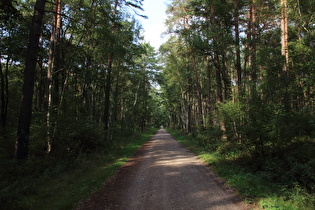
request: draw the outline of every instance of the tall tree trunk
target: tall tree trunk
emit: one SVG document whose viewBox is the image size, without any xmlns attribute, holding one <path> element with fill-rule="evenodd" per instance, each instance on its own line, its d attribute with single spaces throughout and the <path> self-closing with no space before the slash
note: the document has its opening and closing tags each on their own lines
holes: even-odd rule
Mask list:
<svg viewBox="0 0 315 210">
<path fill-rule="evenodd" d="M 1 127 L 4 128 L 5 128 L 6 123 L 5 110 L 5 86 L 4 75 L 2 69 L 2 63 L 0 63 L 0 69 L 1 85 Z"/>
<path fill-rule="evenodd" d="M 248 76 L 247 66 L 251 66 L 251 58 L 250 60 L 251 55 L 251 51 L 252 35 L 252 5 L 251 1 L 249 1 L 247 15 L 247 22 L 246 39 L 245 47 L 244 60 L 243 73 L 244 78 L 247 78 Z"/>
<path fill-rule="evenodd" d="M 256 1 L 254 0 L 252 4 L 250 6 L 250 14 L 249 25 L 251 25 L 251 31 L 247 32 L 251 34 L 250 44 L 249 49 L 250 47 L 250 57 L 249 55 L 251 68 L 250 71 L 250 77 L 251 85 L 250 89 L 251 91 L 251 95 L 253 98 L 256 93 L 257 73 L 257 64 L 256 60 L 257 46 L 257 21 L 257 10 Z"/>
<path fill-rule="evenodd" d="M 203 114 L 202 101 L 202 97 L 201 88 L 200 86 L 198 73 L 194 55 L 192 55 L 192 61 L 194 73 L 194 76 L 196 88 L 198 100 L 198 116 L 197 118 L 199 122 L 199 126 L 203 127 Z"/>
<path fill-rule="evenodd" d="M 60 78 L 61 62 L 61 51 L 60 47 L 61 39 L 61 28 L 62 24 L 61 13 L 61 0 L 55 0 L 55 35 L 54 50 L 55 48 L 54 55 L 54 61 L 53 76 L 54 88 L 53 101 L 54 106 L 58 106 L 59 102 L 60 86 L 59 82 Z"/>
<path fill-rule="evenodd" d="M 239 9 L 238 0 L 234 0 L 234 18 L 235 36 L 235 40 L 236 56 L 235 69 L 236 67 L 237 77 L 238 95 L 239 96 L 243 95 L 242 94 L 242 76 L 241 59 L 240 44 L 239 25 Z"/>
<path fill-rule="evenodd" d="M 253 83 L 254 86 L 256 86 L 257 74 L 257 69 L 256 56 L 257 46 L 256 48 L 257 32 L 257 19 L 256 8 L 256 4 L 252 5 L 252 30 L 251 35 L 252 33 L 251 51 L 251 64 L 252 68 L 251 75 L 251 79 Z"/>
<path fill-rule="evenodd" d="M 187 102 L 188 106 L 186 107 L 188 107 L 187 118 L 187 131 L 188 133 L 192 132 L 192 111 L 191 98 L 190 93 L 188 90 Z"/>
<path fill-rule="evenodd" d="M 114 95 L 113 98 L 114 98 L 113 101 L 114 101 L 113 108 L 113 118 L 112 122 L 116 127 L 116 124 L 118 120 L 118 115 L 119 101 L 120 89 L 121 89 L 119 85 L 120 84 L 120 80 L 122 72 L 118 72 L 117 76 L 116 81 L 115 89 L 113 95 Z"/>
<path fill-rule="evenodd" d="M 59 78 L 58 80 L 60 65 L 60 43 L 61 21 L 61 0 L 55 0 L 54 14 L 53 18 L 52 29 L 50 39 L 50 44 L 48 64 L 47 75 L 47 81 L 48 85 L 47 92 L 48 90 L 47 99 L 47 112 L 46 116 L 47 134 L 47 153 L 51 152 L 53 141 L 53 133 L 52 131 L 56 125 L 53 124 L 54 119 L 52 118 L 57 116 L 53 116 L 52 108 L 58 106 L 59 90 Z M 54 92 L 53 89 L 53 80 L 54 82 Z"/>
<path fill-rule="evenodd" d="M 217 98 L 217 102 L 219 105 L 222 101 L 223 103 L 223 97 L 222 84 L 222 80 L 220 66 L 219 61 L 219 57 L 215 52 L 214 59 L 216 78 L 216 89 L 217 95 L 216 93 Z"/>
<path fill-rule="evenodd" d="M 290 107 L 290 97 L 288 91 L 289 81 L 289 58 L 288 39 L 288 9 L 287 0 L 281 0 L 281 39 L 282 47 L 281 49 L 282 55 L 285 59 L 285 62 L 284 62 L 282 74 L 283 74 L 285 80 L 284 81 L 285 90 L 283 102 L 284 106 L 287 111 L 289 111 Z"/>
<path fill-rule="evenodd" d="M 104 116 L 104 129 L 106 132 L 109 128 L 109 113 L 110 103 L 111 85 L 111 77 L 113 60 L 113 56 L 111 52 L 110 55 L 108 57 L 108 64 L 107 73 L 105 89 L 105 99 Z"/>
<path fill-rule="evenodd" d="M 50 39 L 50 44 L 48 60 L 47 77 L 47 111 L 46 116 L 47 136 L 47 153 L 50 153 L 51 149 L 52 140 L 51 135 L 51 118 L 52 112 L 51 114 L 52 106 L 52 75 L 54 56 L 54 51 L 55 43 L 54 45 L 55 39 L 55 14 L 54 16 L 52 25 L 52 29 Z"/>
<path fill-rule="evenodd" d="M 224 100 L 229 100 L 231 97 L 232 90 L 231 89 L 231 80 L 229 76 L 227 67 L 226 50 L 223 49 L 222 52 L 222 67 L 221 72 L 222 70 L 222 75 L 224 87 Z"/>
<path fill-rule="evenodd" d="M 30 129 L 32 110 L 32 102 L 34 90 L 35 72 L 37 60 L 37 55 L 39 47 L 39 39 L 41 32 L 42 23 L 44 15 L 45 7 L 46 0 L 37 0 L 35 5 L 34 12 L 27 50 L 24 74 L 24 81 L 22 93 L 22 97 L 20 107 L 20 113 L 19 117 L 17 133 L 16 152 L 16 157 L 19 159 L 26 159 L 28 156 L 29 148 L 28 150 L 29 142 Z"/>
<path fill-rule="evenodd" d="M 206 59 L 207 76 L 207 81 L 208 79 L 207 86 L 208 93 L 207 100 L 207 108 L 209 125 L 213 127 L 214 121 L 213 119 L 210 118 L 213 116 L 212 113 L 213 112 L 211 96 L 212 94 L 212 89 L 211 91 L 212 85 L 211 86 L 212 82 L 211 71 L 212 70 L 210 66 L 209 56 L 207 56 Z"/>
<path fill-rule="evenodd" d="M 216 99 L 217 105 L 221 104 L 223 102 L 223 98 L 222 79 L 222 68 L 220 64 L 219 51 L 218 42 L 217 44 L 217 39 L 214 35 L 213 40 L 213 61 L 215 69 L 216 83 Z M 217 31 L 217 21 L 215 17 L 215 6 L 213 0 L 211 0 L 210 14 L 210 18 L 212 26 L 214 28 L 214 32 L 216 35 Z M 215 119 L 220 127 L 221 130 L 223 131 L 227 130 L 225 128 L 224 122 L 223 121 L 219 119 Z M 225 133 L 222 137 L 222 139 L 225 139 L 226 137 Z M 218 116 L 218 113 L 215 114 Z"/>
<path fill-rule="evenodd" d="M 215 69 L 216 81 L 216 90 L 217 102 L 218 104 L 222 102 L 223 102 L 222 80 L 221 73 L 220 61 L 218 53 L 217 39 L 215 36 L 211 39 L 213 39 L 213 61 Z M 217 22 L 215 18 L 215 11 L 214 4 L 213 0 L 211 0 L 210 15 L 210 19 L 212 26 L 212 27 L 215 31 L 212 33 L 216 33 L 216 31 L 215 27 L 217 26 Z"/>
<path fill-rule="evenodd" d="M 8 56 L 7 58 L 5 72 L 3 72 L 2 65 L 2 63 L 0 63 L 0 68 L 1 86 L 1 127 L 4 129 L 6 127 L 7 115 L 9 97 L 8 78 L 8 73 L 9 63 L 10 57 Z"/>
<path fill-rule="evenodd" d="M 286 74 L 289 70 L 289 59 L 288 40 L 288 9 L 287 0 L 281 0 L 281 38 L 282 48 L 281 52 L 285 59 L 285 62 L 283 66 L 283 70 L 285 73 Z"/>
<path fill-rule="evenodd" d="M 109 121 L 110 115 L 109 111 L 110 107 L 110 103 L 111 85 L 111 77 L 113 61 L 113 51 L 114 46 L 113 39 L 114 37 L 112 37 L 112 39 L 110 42 L 109 46 L 110 52 L 108 56 L 107 63 L 107 74 L 105 90 L 105 96 L 104 115 L 104 129 L 106 132 L 109 128 Z M 114 36 L 115 29 L 116 25 L 115 22 L 118 4 L 118 0 L 115 0 L 114 10 L 113 13 L 111 31 L 111 35 Z"/>
</svg>

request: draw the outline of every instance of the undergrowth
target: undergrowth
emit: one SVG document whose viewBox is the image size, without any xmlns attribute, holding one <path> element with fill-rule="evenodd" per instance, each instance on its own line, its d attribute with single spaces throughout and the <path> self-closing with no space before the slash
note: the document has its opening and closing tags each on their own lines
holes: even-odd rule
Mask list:
<svg viewBox="0 0 315 210">
<path fill-rule="evenodd" d="M 315 168 L 313 164 L 314 159 L 312 159 L 315 153 L 314 142 L 305 141 L 297 144 L 293 144 L 285 149 L 287 151 L 282 151 L 274 152 L 264 159 L 258 159 L 248 154 L 244 151 L 237 147 L 237 145 L 232 145 L 227 142 L 219 142 L 214 138 L 212 139 L 203 135 L 187 135 L 180 132 L 171 130 L 170 133 L 180 142 L 186 146 L 215 170 L 221 177 L 225 179 L 228 185 L 237 189 L 241 196 L 247 203 L 256 204 L 261 208 L 266 209 L 315 209 L 314 185 L 315 177 Z"/>
<path fill-rule="evenodd" d="M 68 159 L 64 159 L 48 157 L 44 157 L 34 160 L 30 159 L 23 163 L 19 163 L 14 160 L 9 161 L 5 160 L 1 161 L 0 184 L 0 209 L 72 209 L 76 207 L 80 201 L 83 201 L 102 186 L 110 176 L 128 160 L 134 153 L 157 129 L 152 129 L 142 133 L 138 132 L 127 137 L 120 136 L 115 146 L 112 146 L 110 151 L 102 150 L 88 154 L 83 154 L 75 158 Z"/>
</svg>

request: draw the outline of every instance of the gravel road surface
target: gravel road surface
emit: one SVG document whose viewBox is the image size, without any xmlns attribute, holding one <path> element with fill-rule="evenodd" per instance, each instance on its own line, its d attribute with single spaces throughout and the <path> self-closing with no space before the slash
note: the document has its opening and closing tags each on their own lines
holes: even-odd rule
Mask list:
<svg viewBox="0 0 315 210">
<path fill-rule="evenodd" d="M 135 209 L 133 210 L 148 209 L 152 210 L 157 209 L 219 209 L 225 210 L 232 209 L 250 209 L 238 197 L 233 191 L 224 185 L 221 179 L 211 172 L 209 168 L 193 154 L 172 138 L 172 136 L 163 129 L 160 129 L 136 154 L 125 166 L 120 169 L 113 179 L 109 181 L 103 189 L 96 193 L 77 209 Z"/>
</svg>

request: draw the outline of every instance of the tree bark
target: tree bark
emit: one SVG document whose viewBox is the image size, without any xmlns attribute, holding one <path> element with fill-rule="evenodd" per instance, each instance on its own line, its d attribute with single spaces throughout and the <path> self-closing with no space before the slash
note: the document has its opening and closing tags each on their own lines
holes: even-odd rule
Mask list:
<svg viewBox="0 0 315 210">
<path fill-rule="evenodd" d="M 252 3 L 250 2 L 248 6 L 247 17 L 247 24 L 246 37 L 245 50 L 244 59 L 244 63 L 243 70 L 244 78 L 247 78 L 248 76 L 247 66 L 251 66 L 251 58 L 250 60 L 251 52 L 252 34 Z"/>
<path fill-rule="evenodd" d="M 0 69 L 1 85 L 1 124 L 2 128 L 5 128 L 6 123 L 5 110 L 5 92 L 4 75 L 2 69 L 2 63 L 0 63 Z"/>
<path fill-rule="evenodd" d="M 239 96 L 243 95 L 242 94 L 242 76 L 241 59 L 240 44 L 239 25 L 239 9 L 238 0 L 234 0 L 234 18 L 235 36 L 235 40 L 236 56 L 235 69 L 236 67 L 237 77 L 238 95 Z"/>
<path fill-rule="evenodd" d="M 7 58 L 5 72 L 4 72 L 2 67 L 2 63 L 0 64 L 0 68 L 1 86 L 1 127 L 4 129 L 6 127 L 7 115 L 9 97 L 8 80 L 8 73 L 9 59 L 10 61 L 9 55 Z"/>
<path fill-rule="evenodd" d="M 251 35 L 252 33 L 251 51 L 251 63 L 252 67 L 251 78 L 252 81 L 254 86 L 256 86 L 257 74 L 256 54 L 257 49 L 256 45 L 257 27 L 257 18 L 256 9 L 256 5 L 254 4 L 251 9 L 252 9 L 252 28 Z"/>
<path fill-rule="evenodd" d="M 223 103 L 223 99 L 222 82 L 221 71 L 219 65 L 219 57 L 215 52 L 214 59 L 215 68 L 216 78 L 216 82 L 217 102 L 219 105 L 222 101 Z"/>
<path fill-rule="evenodd" d="M 54 126 L 52 122 L 53 120 L 52 111 L 52 107 L 58 106 L 59 88 L 59 82 L 58 78 L 60 66 L 60 43 L 61 21 L 61 0 L 55 0 L 54 14 L 53 18 L 52 29 L 50 39 L 50 43 L 49 56 L 47 74 L 47 87 L 48 85 L 47 92 L 48 90 L 47 99 L 47 112 L 46 116 L 47 132 L 47 153 L 51 152 L 53 141 L 53 134 L 52 130 L 54 130 Z M 53 91 L 53 80 L 54 82 L 54 94 Z"/>
<path fill-rule="evenodd" d="M 107 63 L 107 74 L 105 90 L 105 96 L 104 115 L 104 129 L 106 132 L 109 128 L 109 117 L 110 117 L 109 113 L 110 103 L 111 85 L 111 77 L 113 61 L 113 51 L 114 45 L 113 40 L 111 40 L 109 46 L 110 52 L 108 56 Z M 115 0 L 115 2 L 113 14 L 112 26 L 111 31 L 111 35 L 114 36 L 115 28 L 115 21 L 117 10 L 118 4 L 118 0 Z M 112 39 L 114 38 L 113 36 Z"/>
<path fill-rule="evenodd" d="M 285 73 L 289 71 L 289 65 L 288 67 L 289 60 L 288 41 L 288 9 L 287 0 L 281 0 L 281 38 L 282 48 L 281 52 L 285 59 L 285 64 L 284 62 L 283 70 Z"/>
<path fill-rule="evenodd" d="M 108 65 L 106 81 L 105 92 L 105 99 L 104 116 L 104 129 L 106 132 L 109 128 L 109 111 L 110 103 L 111 85 L 111 76 L 113 60 L 112 56 L 113 56 L 111 52 L 110 55 L 108 57 Z"/>
<path fill-rule="evenodd" d="M 210 126 L 213 126 L 215 120 L 211 119 L 213 110 L 211 97 L 212 93 L 212 89 L 211 91 L 212 86 L 211 83 L 212 83 L 211 70 L 212 70 L 210 66 L 209 56 L 207 56 L 206 59 L 207 76 L 207 81 L 208 79 L 207 86 L 207 90 L 208 94 L 207 99 L 207 105 L 208 119 L 209 117 L 208 121 L 210 122 L 208 122 Z"/>
<path fill-rule="evenodd" d="M 194 76 L 196 88 L 198 100 L 198 114 L 199 116 L 197 117 L 199 122 L 199 126 L 203 127 L 204 122 L 203 121 L 203 116 L 202 99 L 201 88 L 200 86 L 198 73 L 196 64 L 194 55 L 192 55 L 192 61 L 194 73 Z"/>
<path fill-rule="evenodd" d="M 284 84 L 285 90 L 283 102 L 284 106 L 287 111 L 289 111 L 290 107 L 290 97 L 288 91 L 289 81 L 289 58 L 288 39 L 288 9 L 287 0 L 281 0 L 281 41 L 282 47 L 281 49 L 282 55 L 285 59 L 285 61 L 283 67 L 282 73 L 284 77 Z"/>
<path fill-rule="evenodd" d="M 61 12 L 61 0 L 55 0 L 55 29 L 54 54 L 54 60 L 53 77 L 54 85 L 53 104 L 54 106 L 58 106 L 59 102 L 60 86 L 59 82 L 60 78 L 61 60 L 61 52 L 60 48 L 61 38 L 61 29 L 62 25 Z"/>
<path fill-rule="evenodd" d="M 28 156 L 29 148 L 28 150 L 29 142 L 30 129 L 32 110 L 32 101 L 34 90 L 35 71 L 36 67 L 37 59 L 37 55 L 39 47 L 39 40 L 44 14 L 46 0 L 37 0 L 35 5 L 34 12 L 27 50 L 27 54 L 26 58 L 24 74 L 24 82 L 23 86 L 21 102 L 20 107 L 20 112 L 18 124 L 17 134 L 16 151 L 16 155 L 17 159 L 26 159 Z"/>
<path fill-rule="evenodd" d="M 228 73 L 227 63 L 226 54 L 226 50 L 223 49 L 222 52 L 222 69 L 221 67 L 223 81 L 224 87 L 224 100 L 230 100 L 231 98 L 231 92 L 232 94 L 231 85 L 231 80 Z"/>
</svg>

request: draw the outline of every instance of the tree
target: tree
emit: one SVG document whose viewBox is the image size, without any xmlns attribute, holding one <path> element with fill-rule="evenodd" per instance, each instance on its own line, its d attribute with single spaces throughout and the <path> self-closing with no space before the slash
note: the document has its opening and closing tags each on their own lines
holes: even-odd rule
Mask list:
<svg viewBox="0 0 315 210">
<path fill-rule="evenodd" d="M 27 49 L 27 55 L 25 63 L 24 78 L 23 90 L 20 108 L 20 113 L 17 132 L 16 155 L 18 159 L 26 159 L 28 155 L 28 147 L 29 141 L 30 129 L 32 110 L 32 103 L 34 88 L 35 71 L 36 67 L 37 59 L 37 54 L 39 47 L 39 40 L 41 31 L 42 23 L 44 16 L 45 6 L 46 0 L 37 0 L 34 8 L 34 12 L 31 29 L 29 37 L 29 43 Z"/>
<path fill-rule="evenodd" d="M 57 108 L 58 110 L 59 84 L 59 80 L 58 78 L 60 74 L 60 49 L 61 23 L 61 0 L 55 0 L 54 11 L 52 23 L 51 27 L 50 44 L 48 63 L 47 74 L 48 91 L 47 96 L 47 102 L 48 106 L 47 111 L 47 139 L 48 137 L 47 146 L 47 153 L 50 153 L 52 148 L 53 140 L 55 132 L 54 126 L 54 122 L 57 114 L 51 111 Z M 53 94 L 53 80 L 55 86 Z"/>
<path fill-rule="evenodd" d="M 281 52 L 285 59 L 283 70 L 285 73 L 285 75 L 288 70 L 289 72 L 289 58 L 288 39 L 288 9 L 287 0 L 281 0 L 281 39 L 282 47 Z"/>
</svg>

